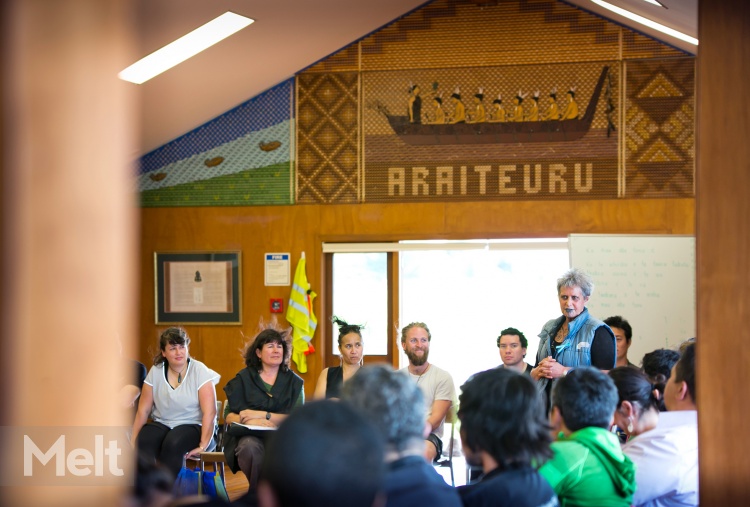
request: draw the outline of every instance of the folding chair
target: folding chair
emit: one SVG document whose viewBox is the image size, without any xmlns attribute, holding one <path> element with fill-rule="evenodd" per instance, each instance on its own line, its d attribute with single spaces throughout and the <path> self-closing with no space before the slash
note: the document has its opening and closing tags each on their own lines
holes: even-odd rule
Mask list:
<svg viewBox="0 0 750 507">
<path fill-rule="evenodd" d="M 222 402 L 218 401 L 216 403 L 218 417 L 221 422 L 216 438 L 216 445 L 212 451 L 208 451 L 200 453 L 200 467 L 201 471 L 205 471 L 205 465 L 210 462 L 213 467 L 213 471 L 219 473 L 226 488 L 225 469 L 226 459 L 223 450 L 224 439 L 226 427 L 226 423 L 222 409 Z M 223 407 L 226 407 L 229 401 L 225 399 Z"/>
<path fill-rule="evenodd" d="M 448 443 L 448 454 L 446 458 L 441 458 L 437 461 L 433 463 L 433 466 L 442 468 L 446 467 L 450 469 L 451 485 L 455 486 L 453 463 L 453 459 L 455 439 L 455 423 L 457 419 L 455 408 L 451 407 L 446 415 L 445 422 L 446 424 L 450 424 L 451 428 L 450 433 L 450 437 Z"/>
</svg>

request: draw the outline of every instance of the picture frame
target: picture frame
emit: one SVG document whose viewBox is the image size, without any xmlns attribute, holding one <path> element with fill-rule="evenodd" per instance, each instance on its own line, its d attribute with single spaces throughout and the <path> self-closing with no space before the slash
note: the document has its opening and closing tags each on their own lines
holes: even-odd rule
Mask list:
<svg viewBox="0 0 750 507">
<path fill-rule="evenodd" d="M 218 325 L 242 325 L 241 276 L 241 251 L 213 252 L 197 252 L 154 252 L 155 291 L 155 324 L 195 324 Z"/>
</svg>

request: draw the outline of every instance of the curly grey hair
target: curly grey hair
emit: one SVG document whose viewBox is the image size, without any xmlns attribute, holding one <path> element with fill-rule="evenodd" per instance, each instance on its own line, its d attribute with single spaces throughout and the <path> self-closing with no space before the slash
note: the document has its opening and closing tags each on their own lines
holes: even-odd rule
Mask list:
<svg viewBox="0 0 750 507">
<path fill-rule="evenodd" d="M 343 385 L 342 399 L 359 411 L 379 429 L 388 446 L 399 452 L 403 451 L 413 443 L 422 441 L 422 432 L 424 428 L 424 405 L 423 396 L 418 386 L 404 373 L 395 371 L 384 365 L 375 365 L 362 368 Z"/>
<path fill-rule="evenodd" d="M 594 286 L 593 279 L 585 272 L 577 268 L 572 268 L 563 274 L 563 276 L 557 280 L 557 290 L 558 296 L 562 287 L 579 287 L 585 297 L 590 297 L 594 290 Z"/>
</svg>

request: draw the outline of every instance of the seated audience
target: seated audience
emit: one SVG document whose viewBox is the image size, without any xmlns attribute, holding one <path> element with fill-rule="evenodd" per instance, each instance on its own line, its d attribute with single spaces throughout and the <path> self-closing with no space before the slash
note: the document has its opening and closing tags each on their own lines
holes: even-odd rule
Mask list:
<svg viewBox="0 0 750 507">
<path fill-rule="evenodd" d="M 659 405 L 659 410 L 663 412 L 667 410 L 663 400 L 664 389 L 667 381 L 670 377 L 672 368 L 679 359 L 680 353 L 674 350 L 666 349 L 658 349 L 644 355 L 642 362 L 642 367 L 643 371 L 654 385 L 660 394 Z"/>
<path fill-rule="evenodd" d="M 613 316 L 604 320 L 604 323 L 608 325 L 613 331 L 616 341 L 617 357 L 615 367 L 627 366 L 638 369 L 638 366 L 631 362 L 628 358 L 627 354 L 632 342 L 632 328 L 628 321 L 620 316 Z"/>
<path fill-rule="evenodd" d="M 342 400 L 351 405 L 374 424 L 385 443 L 386 476 L 384 490 L 387 507 L 405 507 L 417 505 L 428 505 L 436 507 L 459 507 L 461 502 L 455 489 L 447 484 L 424 457 L 424 439 L 427 428 L 423 406 L 423 397 L 419 388 L 404 375 L 385 366 L 373 366 L 361 369 L 344 387 Z"/>
<path fill-rule="evenodd" d="M 133 415 L 137 410 L 137 401 L 141 394 L 143 384 L 147 375 L 147 370 L 144 364 L 135 360 L 126 360 L 129 375 L 121 380 L 121 387 L 119 395 L 121 405 L 124 409 L 133 410 Z"/>
<path fill-rule="evenodd" d="M 497 339 L 497 343 L 502 363 L 501 368 L 508 368 L 529 375 L 532 369 L 531 365 L 525 362 L 525 358 L 528 344 L 526 337 L 521 331 L 511 327 L 503 330 Z"/>
<path fill-rule="evenodd" d="M 349 380 L 359 369 L 363 363 L 363 341 L 361 331 L 363 326 L 350 324 L 334 316 L 332 321 L 339 326 L 338 343 L 341 365 L 336 367 L 325 368 L 321 373 L 315 388 L 314 399 L 322 399 L 339 398 L 343 384 Z"/>
<path fill-rule="evenodd" d="M 655 428 L 644 432 L 628 441 L 623 447 L 623 452 L 635 463 L 637 488 L 633 497 L 633 506 L 697 506 L 699 501 L 698 492 L 698 449 L 697 416 L 695 401 L 695 345 L 689 345 L 675 366 L 666 386 L 664 396 L 667 411 L 660 414 Z"/>
<path fill-rule="evenodd" d="M 544 412 L 544 405 L 529 377 L 512 371 L 498 368 L 479 373 L 471 377 L 461 388 L 458 416 L 461 422 L 461 438 L 467 463 L 482 467 L 484 474 L 480 482 L 457 488 L 464 506 L 553 507 L 559 505 L 557 496 L 548 483 L 539 473 L 536 468 L 552 456 L 550 446 L 551 438 Z"/>
<path fill-rule="evenodd" d="M 374 426 L 348 404 L 327 400 L 313 402 L 298 409 L 285 420 L 269 441 L 267 456 L 263 464 L 261 479 L 258 489 L 258 502 L 261 507 L 368 507 L 382 504 L 383 467 L 384 451 L 382 439 Z"/>
<path fill-rule="evenodd" d="M 225 419 L 226 423 L 239 423 L 246 425 L 276 428 L 287 416 L 293 408 L 304 403 L 303 379 L 289 369 L 290 349 L 290 334 L 288 329 L 282 332 L 275 328 L 275 321 L 262 330 L 246 348 L 244 356 L 246 366 L 224 388 L 228 403 Z M 248 429 L 230 425 L 225 438 L 224 453 L 228 464 L 233 472 L 242 471 L 248 480 L 250 488 L 256 488 L 265 450 L 265 439 L 270 431 Z"/>
<path fill-rule="evenodd" d="M 540 468 L 540 472 L 548 481 L 557 494 L 561 505 L 587 507 L 630 507 L 635 485 L 635 471 L 632 461 L 622 453 L 617 437 L 610 430 L 618 398 L 617 390 L 611 378 L 599 370 L 589 367 L 574 369 L 558 380 L 552 391 L 552 410 L 550 416 L 552 427 L 562 431 L 558 441 L 552 443 L 553 457 Z"/>
<path fill-rule="evenodd" d="M 424 455 L 430 461 L 437 461 L 442 454 L 443 446 L 442 438 L 444 431 L 445 419 L 455 400 L 455 388 L 451 374 L 428 361 L 431 341 L 431 334 L 426 324 L 421 322 L 412 322 L 402 329 L 401 339 L 402 349 L 408 358 L 409 362 L 408 367 L 400 369 L 421 389 L 425 403 L 426 416 L 430 426 L 430 431 L 426 438 L 424 446 Z"/>
<path fill-rule="evenodd" d="M 613 379 L 618 392 L 618 404 L 614 416 L 615 424 L 625 433 L 626 441 L 655 428 L 659 420 L 659 406 L 661 394 L 644 373 L 629 367 L 617 367 L 609 372 L 609 376 Z"/>
<path fill-rule="evenodd" d="M 145 379 L 132 430 L 132 439 L 136 444 L 140 456 L 162 463 L 175 477 L 181 468 L 183 455 L 188 454 L 195 458 L 202 452 L 213 448 L 217 421 L 215 384 L 220 380 L 220 375 L 189 355 L 190 338 L 184 329 L 172 327 L 161 333 L 159 345 L 160 351 L 154 358 L 154 364 Z M 146 422 L 150 416 L 152 421 Z"/>
</svg>

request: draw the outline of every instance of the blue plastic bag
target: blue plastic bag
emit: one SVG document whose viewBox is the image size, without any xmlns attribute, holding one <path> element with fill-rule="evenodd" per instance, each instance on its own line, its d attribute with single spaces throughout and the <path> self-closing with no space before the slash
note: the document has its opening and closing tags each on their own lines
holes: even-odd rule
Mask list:
<svg viewBox="0 0 750 507">
<path fill-rule="evenodd" d="M 183 463 L 175 481 L 173 488 L 173 494 L 178 497 L 203 494 L 202 473 L 200 470 L 194 470 L 187 467 L 185 454 L 183 457 Z"/>
<path fill-rule="evenodd" d="M 227 491 L 223 480 L 220 474 L 216 472 L 203 471 L 201 480 L 202 484 L 203 494 L 211 497 L 212 498 L 218 498 L 223 500 L 229 502 L 228 492 Z"/>
</svg>

